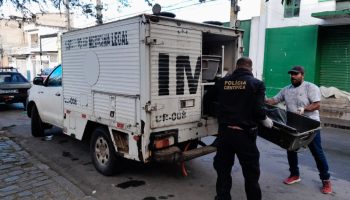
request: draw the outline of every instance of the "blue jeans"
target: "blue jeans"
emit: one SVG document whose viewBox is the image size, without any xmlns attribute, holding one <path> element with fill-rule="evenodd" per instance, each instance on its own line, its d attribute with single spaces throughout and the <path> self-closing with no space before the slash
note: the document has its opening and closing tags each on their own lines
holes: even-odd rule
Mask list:
<svg viewBox="0 0 350 200">
<path fill-rule="evenodd" d="M 321 141 L 320 130 L 318 130 L 317 129 L 315 138 L 312 141 L 308 146 L 316 163 L 319 173 L 320 179 L 323 180 L 328 180 L 330 177 L 328 164 L 324 153 L 322 148 Z M 294 176 L 300 176 L 298 164 L 298 157 L 297 152 L 291 151 L 287 151 L 288 160 L 290 168 L 289 169 L 291 174 L 289 175 Z"/>
</svg>

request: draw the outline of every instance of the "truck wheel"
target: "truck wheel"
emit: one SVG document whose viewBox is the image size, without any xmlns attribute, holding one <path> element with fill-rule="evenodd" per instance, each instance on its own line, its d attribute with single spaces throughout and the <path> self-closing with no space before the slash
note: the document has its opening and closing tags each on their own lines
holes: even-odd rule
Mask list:
<svg viewBox="0 0 350 200">
<path fill-rule="evenodd" d="M 44 136 L 44 129 L 43 124 L 40 117 L 37 109 L 35 105 L 33 105 L 31 113 L 31 130 L 32 136 L 36 137 L 40 137 Z"/>
<path fill-rule="evenodd" d="M 92 134 L 90 146 L 90 152 L 94 166 L 100 173 L 106 176 L 109 176 L 113 175 L 118 172 L 121 171 L 122 167 L 121 158 L 116 155 L 114 147 L 110 138 L 108 130 L 104 128 L 96 128 Z"/>
</svg>

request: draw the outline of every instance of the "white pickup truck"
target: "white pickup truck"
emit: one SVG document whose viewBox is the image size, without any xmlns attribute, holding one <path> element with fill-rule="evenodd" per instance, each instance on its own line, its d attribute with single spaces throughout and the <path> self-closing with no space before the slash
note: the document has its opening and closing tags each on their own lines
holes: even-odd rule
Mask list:
<svg viewBox="0 0 350 200">
<path fill-rule="evenodd" d="M 86 139 L 90 140 L 91 157 L 97 170 L 105 175 L 110 175 L 121 169 L 121 157 L 146 163 L 152 161 L 180 162 L 213 152 L 215 148 L 204 144 L 200 139 L 217 133 L 217 121 L 212 108 L 204 110 L 203 97 L 208 88 L 214 85 L 215 80 L 223 76 L 224 71 L 232 72 L 236 58 L 240 57 L 242 31 L 215 25 L 189 22 L 161 16 L 143 14 L 122 20 L 66 33 L 62 35 L 62 65 L 55 68 L 45 81 L 41 78 L 36 78 L 29 94 L 28 115 L 31 119 L 32 136 L 44 136 L 44 129 L 54 126 L 62 127 L 63 133 L 80 140 Z M 197 148 L 197 143 L 202 146 Z"/>
</svg>

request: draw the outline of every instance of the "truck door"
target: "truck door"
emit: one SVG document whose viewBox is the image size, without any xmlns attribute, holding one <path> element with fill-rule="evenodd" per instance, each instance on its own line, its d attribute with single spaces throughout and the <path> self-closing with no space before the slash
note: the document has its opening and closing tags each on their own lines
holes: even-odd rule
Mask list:
<svg viewBox="0 0 350 200">
<path fill-rule="evenodd" d="M 193 30 L 177 26 L 169 26 L 150 23 L 150 36 L 148 42 L 150 47 L 151 89 L 151 128 L 156 128 L 169 126 L 199 121 L 201 117 L 201 48 L 202 42 L 201 31 Z"/>
</svg>

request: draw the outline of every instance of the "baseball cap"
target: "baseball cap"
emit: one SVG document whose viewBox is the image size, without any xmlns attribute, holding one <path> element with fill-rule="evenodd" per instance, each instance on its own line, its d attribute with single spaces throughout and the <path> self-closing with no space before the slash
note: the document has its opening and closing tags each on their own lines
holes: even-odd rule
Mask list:
<svg viewBox="0 0 350 200">
<path fill-rule="evenodd" d="M 304 74 L 304 68 L 301 66 L 294 66 L 290 71 L 289 69 L 288 74 L 295 73 L 299 73 Z"/>
</svg>

